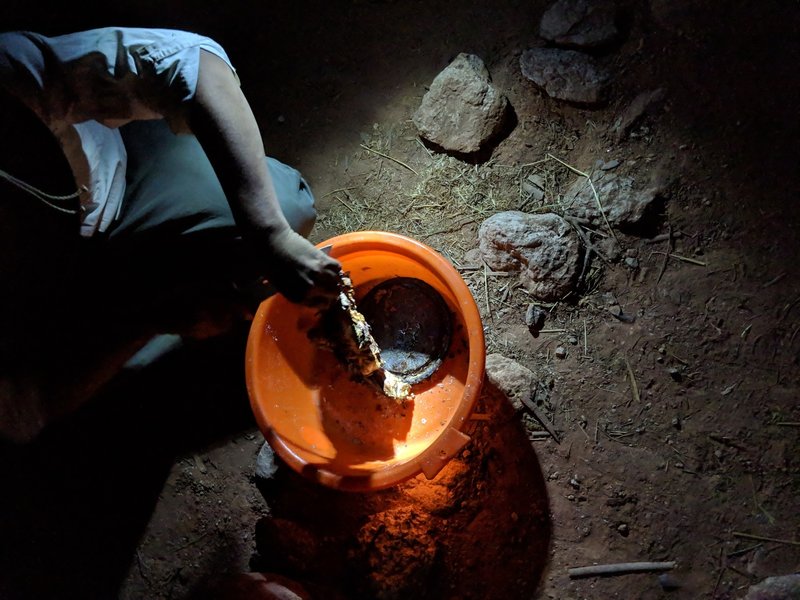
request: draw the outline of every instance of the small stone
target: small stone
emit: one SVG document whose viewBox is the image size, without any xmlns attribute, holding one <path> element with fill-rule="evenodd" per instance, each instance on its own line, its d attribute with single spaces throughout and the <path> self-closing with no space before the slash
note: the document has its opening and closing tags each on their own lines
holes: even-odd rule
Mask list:
<svg viewBox="0 0 800 600">
<path fill-rule="evenodd" d="M 544 325 L 546 315 L 545 311 L 534 304 L 529 304 L 526 311 L 525 320 L 527 327 L 533 332 L 538 332 Z"/>
<path fill-rule="evenodd" d="M 617 530 L 623 537 L 627 537 L 629 533 L 629 528 L 627 524 L 626 523 L 622 523 L 618 525 Z"/>
<path fill-rule="evenodd" d="M 638 268 L 639 264 L 639 260 L 633 257 L 626 257 L 624 261 L 625 265 L 630 268 L 634 269 Z"/>
<path fill-rule="evenodd" d="M 577 345 L 578 341 L 578 338 L 575 336 L 571 336 L 568 338 L 568 342 L 572 345 Z"/>
<path fill-rule="evenodd" d="M 679 369 L 675 368 L 676 367 L 672 367 L 668 369 L 668 372 L 670 376 L 674 381 L 678 382 L 682 381 L 682 375 Z"/>
<path fill-rule="evenodd" d="M 555 351 L 555 356 L 560 359 L 564 359 L 567 355 L 567 353 L 566 349 L 562 346 L 558 346 Z"/>
<path fill-rule="evenodd" d="M 255 472 L 255 477 L 257 481 L 266 482 L 272 479 L 275 475 L 278 469 L 278 464 L 275 458 L 274 451 L 266 441 L 261 447 L 256 459 Z"/>
<path fill-rule="evenodd" d="M 679 430 L 681 429 L 681 422 L 679 418 L 678 417 L 674 417 L 671 422 L 671 425 L 675 428 Z"/>
<path fill-rule="evenodd" d="M 622 163 L 618 160 L 614 159 L 603 163 L 600 167 L 600 169 L 605 171 L 614 169 L 620 165 Z"/>
<path fill-rule="evenodd" d="M 661 573 L 658 578 L 659 583 L 663 590 L 667 591 L 671 591 L 679 588 L 680 585 L 675 578 L 670 575 L 666 573 Z"/>
</svg>

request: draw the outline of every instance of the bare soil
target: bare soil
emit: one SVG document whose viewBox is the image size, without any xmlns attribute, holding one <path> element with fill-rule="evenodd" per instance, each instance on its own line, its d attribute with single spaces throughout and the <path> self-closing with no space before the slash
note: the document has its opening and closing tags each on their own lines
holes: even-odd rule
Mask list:
<svg viewBox="0 0 800 600">
<path fill-rule="evenodd" d="M 347 494 L 324 489 L 283 468 L 271 485 L 258 487 L 252 473 L 262 439 L 249 410 L 243 378 L 245 328 L 192 346 L 133 381 L 123 381 L 30 446 L 0 449 L 0 598 L 189 598 L 222 573 L 269 571 L 302 581 L 317 598 L 742 598 L 748 586 L 768 576 L 796 572 L 800 564 L 799 475 L 800 287 L 798 224 L 798 10 L 789 2 L 624 2 L 624 39 L 599 56 L 615 74 L 610 102 L 598 108 L 575 107 L 548 98 L 520 75 L 520 53 L 537 43 L 537 24 L 547 1 L 278 1 L 267 4 L 167 2 L 108 7 L 103 16 L 54 4 L 37 12 L 20 4 L 4 9 L 4 26 L 53 33 L 108 24 L 170 26 L 206 32 L 228 48 L 261 125 L 268 153 L 301 169 L 317 194 L 321 214 L 314 242 L 351 229 L 388 229 L 419 238 L 444 254 L 462 271 L 482 312 L 489 352 L 500 352 L 533 370 L 540 382 L 536 399 L 561 436 L 558 443 L 527 413 L 516 414 L 500 392 L 487 383 L 469 427 L 472 442 L 433 481 L 417 478 L 383 493 Z M 616 232 L 624 252 L 639 265 L 594 260 L 586 286 L 562 301 L 548 305 L 544 330 L 534 337 L 524 322 L 530 298 L 513 278 L 472 268 L 480 219 L 518 203 L 521 179 L 537 169 L 549 178 L 548 204 L 578 176 L 552 160 L 527 168 L 549 154 L 586 173 L 600 161 L 618 160 L 617 173 L 645 180 L 658 171 L 670 179 L 656 218 L 640 231 Z M 420 143 L 410 119 L 432 78 L 460 51 L 479 54 L 515 110 L 515 126 L 490 154 L 474 164 L 437 154 Z M 654 573 L 570 580 L 569 567 L 632 561 L 676 561 L 667 591 Z M 617 142 L 612 127 L 637 93 L 658 88 L 666 89 L 666 103 L 640 120 L 627 138 Z M 423 192 L 442 206 L 416 207 Z"/>
</svg>

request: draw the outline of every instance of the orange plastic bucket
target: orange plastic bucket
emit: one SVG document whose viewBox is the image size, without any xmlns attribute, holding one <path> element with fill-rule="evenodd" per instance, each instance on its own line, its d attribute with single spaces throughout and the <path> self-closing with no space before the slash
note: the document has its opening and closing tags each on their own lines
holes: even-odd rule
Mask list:
<svg viewBox="0 0 800 600">
<path fill-rule="evenodd" d="M 308 337 L 308 330 L 319 321 L 316 311 L 289 302 L 278 294 L 262 302 L 251 326 L 246 351 L 246 381 L 251 404 L 258 425 L 272 447 L 289 466 L 309 478 L 332 488 L 361 491 L 383 489 L 423 472 L 431 480 L 470 438 L 461 431 L 480 393 L 485 367 L 484 335 L 479 312 L 467 285 L 451 264 L 433 249 L 411 238 L 384 232 L 357 232 L 334 237 L 318 246 L 332 246 L 331 255 L 349 272 L 359 300 L 375 286 L 396 276 L 418 278 L 433 287 L 446 303 L 453 317 L 452 337 L 447 355 L 431 377 L 412 386 L 414 398 L 400 403 L 351 378 L 331 352 L 317 347 Z"/>
</svg>

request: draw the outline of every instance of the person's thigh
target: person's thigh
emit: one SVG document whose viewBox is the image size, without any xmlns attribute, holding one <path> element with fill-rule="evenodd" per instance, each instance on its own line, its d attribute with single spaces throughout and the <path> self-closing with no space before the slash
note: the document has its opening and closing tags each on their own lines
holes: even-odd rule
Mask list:
<svg viewBox="0 0 800 600">
<path fill-rule="evenodd" d="M 120 218 L 109 231 L 110 240 L 128 240 L 134 237 L 142 239 L 153 238 L 161 240 L 178 236 L 188 237 L 196 234 L 228 236 L 237 236 L 236 225 L 228 202 L 212 166 L 196 137 L 189 135 L 174 135 L 163 120 L 132 122 L 121 129 L 128 155 L 127 189 Z M 272 158 L 265 158 L 283 212 L 292 228 L 306 237 L 313 227 L 316 215 L 313 196 L 309 187 L 298 171 Z"/>
</svg>

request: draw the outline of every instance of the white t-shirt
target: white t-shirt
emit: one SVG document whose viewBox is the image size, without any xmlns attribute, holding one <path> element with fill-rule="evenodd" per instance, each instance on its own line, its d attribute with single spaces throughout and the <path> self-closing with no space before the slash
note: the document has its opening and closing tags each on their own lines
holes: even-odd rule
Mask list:
<svg viewBox="0 0 800 600">
<path fill-rule="evenodd" d="M 131 121 L 165 118 L 175 133 L 189 132 L 184 110 L 186 103 L 194 97 L 197 84 L 201 49 L 211 52 L 231 65 L 225 51 L 213 40 L 197 34 L 175 30 L 127 28 L 103 28 L 49 38 L 32 32 L 12 32 L 0 34 L 0 84 L 32 109 L 52 131 L 61 144 L 81 193 L 81 235 L 89 237 L 98 231 L 103 232 L 118 217 L 125 190 L 126 151 L 117 128 Z"/>
</svg>

